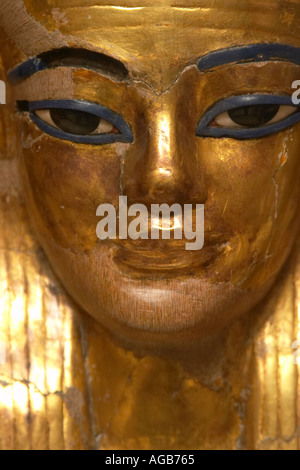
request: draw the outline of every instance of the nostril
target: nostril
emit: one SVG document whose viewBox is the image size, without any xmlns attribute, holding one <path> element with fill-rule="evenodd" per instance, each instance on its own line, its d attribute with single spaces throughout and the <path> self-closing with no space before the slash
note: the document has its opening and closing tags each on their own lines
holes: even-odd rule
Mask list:
<svg viewBox="0 0 300 470">
<path fill-rule="evenodd" d="M 161 166 L 144 173 L 137 186 L 138 192 L 141 197 L 153 203 L 175 203 L 188 202 L 191 196 L 192 183 L 188 177 L 183 172 L 176 168 L 166 167 Z"/>
</svg>

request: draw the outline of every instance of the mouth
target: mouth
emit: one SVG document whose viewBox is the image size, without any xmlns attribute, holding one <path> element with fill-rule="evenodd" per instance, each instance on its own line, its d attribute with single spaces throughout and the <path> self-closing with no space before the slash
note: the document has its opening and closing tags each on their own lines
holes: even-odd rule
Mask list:
<svg viewBox="0 0 300 470">
<path fill-rule="evenodd" d="M 204 205 L 197 205 L 195 210 L 191 205 L 184 205 L 184 211 L 176 207 L 168 210 L 162 205 L 159 210 L 156 206 L 151 208 L 151 218 L 148 210 L 139 210 L 140 214 L 136 219 L 128 210 L 128 215 L 124 217 L 123 204 L 121 200 L 119 213 L 116 222 L 110 226 L 104 218 L 109 230 L 102 235 L 101 231 L 97 232 L 98 238 L 112 249 L 111 254 L 113 261 L 117 268 L 130 277 L 143 278 L 160 277 L 188 276 L 209 268 L 224 251 L 229 239 L 223 231 L 219 230 L 213 233 L 209 222 L 205 228 L 204 219 Z"/>
<path fill-rule="evenodd" d="M 185 240 L 168 240 L 119 240 L 114 242 L 114 262 L 121 270 L 126 272 L 130 277 L 141 276 L 162 276 L 166 275 L 168 278 L 180 275 L 189 276 L 202 269 L 202 271 L 212 265 L 225 249 L 227 246 L 227 242 L 207 241 L 202 249 L 198 251 L 187 251 L 185 248 Z"/>
</svg>

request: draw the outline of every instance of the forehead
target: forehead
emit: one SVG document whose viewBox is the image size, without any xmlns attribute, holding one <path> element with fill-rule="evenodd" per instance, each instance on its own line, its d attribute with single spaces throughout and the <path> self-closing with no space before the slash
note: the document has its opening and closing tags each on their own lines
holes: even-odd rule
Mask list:
<svg viewBox="0 0 300 470">
<path fill-rule="evenodd" d="M 159 91 L 166 89 L 178 76 L 185 66 L 196 62 L 198 58 L 207 53 L 221 48 L 259 42 L 280 42 L 300 46 L 300 0 L 289 1 L 233 0 L 214 0 L 109 0 L 103 1 L 85 0 L 1 0 L 2 8 L 0 22 L 7 35 L 12 39 L 24 58 L 32 57 L 46 50 L 68 46 L 89 48 L 112 56 L 124 62 L 133 75 L 137 78 L 145 81 Z"/>
</svg>

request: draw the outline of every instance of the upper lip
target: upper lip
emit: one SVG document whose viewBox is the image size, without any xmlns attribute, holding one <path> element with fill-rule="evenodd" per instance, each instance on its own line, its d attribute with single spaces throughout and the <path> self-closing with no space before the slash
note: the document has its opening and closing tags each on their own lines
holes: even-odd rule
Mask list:
<svg viewBox="0 0 300 470">
<path fill-rule="evenodd" d="M 173 239 L 173 233 L 175 229 L 175 225 L 170 229 L 171 239 L 162 239 L 162 235 L 163 231 L 167 231 L 169 229 L 159 227 L 160 233 L 159 239 L 151 239 L 151 230 L 142 233 L 148 233 L 148 238 L 146 239 L 139 238 L 135 240 L 129 237 L 126 239 L 122 239 L 118 236 L 114 239 L 108 240 L 119 247 L 126 248 L 129 250 L 145 252 L 149 251 L 153 252 L 164 252 L 167 247 L 167 251 L 180 251 L 185 250 L 185 246 L 187 242 L 194 241 L 196 235 L 193 231 L 193 238 L 186 238 L 186 235 L 191 235 L 191 232 L 182 231 L 182 239 Z M 213 233 L 205 229 L 204 234 L 204 245 L 203 250 L 207 248 L 219 248 L 221 244 L 226 244 L 228 241 L 228 234 L 222 233 Z"/>
<path fill-rule="evenodd" d="M 196 238 L 195 227 L 187 233 L 187 226 L 179 219 L 172 217 L 170 221 L 170 226 L 163 226 L 162 219 L 155 219 L 147 218 L 146 229 L 138 236 L 147 235 L 146 239 L 139 238 L 135 240 L 130 238 L 128 234 L 128 229 L 129 225 L 127 225 L 127 239 L 122 239 L 118 236 L 114 239 L 107 240 L 106 243 L 115 247 L 114 256 L 115 262 L 130 269 L 130 272 L 155 272 L 168 271 L 169 273 L 179 271 L 186 271 L 211 265 L 217 257 L 219 257 L 228 242 L 228 234 L 219 231 L 215 232 L 208 228 L 204 229 L 204 247 L 200 250 L 188 250 L 186 244 L 194 242 Z M 159 229 L 159 239 L 151 239 L 151 227 Z M 176 228 L 182 228 L 182 239 L 174 239 L 173 235 Z M 171 235 L 170 239 L 162 239 L 162 235 L 169 229 Z M 131 222 L 130 217 L 128 217 L 127 224 Z"/>
<path fill-rule="evenodd" d="M 162 232 L 168 231 L 173 232 L 177 229 L 182 229 L 183 239 L 185 235 L 191 235 L 194 233 L 192 230 L 182 223 L 182 216 L 175 216 L 177 217 L 172 217 L 164 219 L 160 218 L 148 218 L 143 221 L 144 223 L 140 228 L 140 233 L 139 231 L 140 238 L 147 234 L 149 239 L 151 239 L 151 229 L 157 229 Z M 128 217 L 128 224 L 135 218 L 133 217 Z M 143 225 L 147 225 L 147 228 L 143 229 Z M 127 234 L 128 232 L 128 225 L 127 227 Z"/>
</svg>

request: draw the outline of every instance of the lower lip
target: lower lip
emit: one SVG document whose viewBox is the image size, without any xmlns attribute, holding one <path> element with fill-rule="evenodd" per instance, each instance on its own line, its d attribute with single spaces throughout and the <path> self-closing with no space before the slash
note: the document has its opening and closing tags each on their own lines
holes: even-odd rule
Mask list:
<svg viewBox="0 0 300 470">
<path fill-rule="evenodd" d="M 181 273 L 188 274 L 200 268 L 204 268 L 212 263 L 219 255 L 219 250 L 215 248 L 207 249 L 203 249 L 199 251 L 189 251 L 176 249 L 152 250 L 139 250 L 126 247 L 119 245 L 114 256 L 114 261 L 118 266 L 135 273 L 153 274 L 168 273 L 168 275 Z"/>
</svg>

